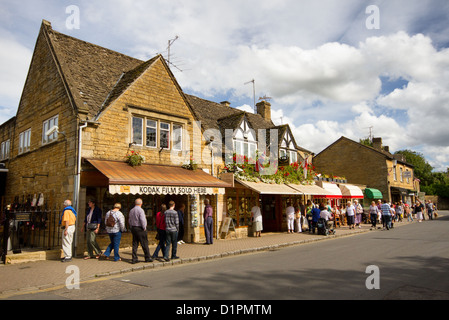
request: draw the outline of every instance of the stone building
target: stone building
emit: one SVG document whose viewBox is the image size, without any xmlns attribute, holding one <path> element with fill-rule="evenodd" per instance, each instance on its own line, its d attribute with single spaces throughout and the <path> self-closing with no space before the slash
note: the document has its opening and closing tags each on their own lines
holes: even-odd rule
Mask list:
<svg viewBox="0 0 449 320">
<path fill-rule="evenodd" d="M 345 137 L 342 137 L 314 156 L 313 162 L 318 171 L 324 174 L 343 176 L 352 183 L 366 185 L 365 194 L 365 199 L 386 199 L 393 202 L 402 200 L 409 203 L 414 200 L 416 195 L 419 190 L 419 183 L 414 177 L 413 166 L 405 161 L 402 155 L 390 154 L 388 146 L 382 146 L 382 138 L 374 138 L 372 147 L 354 141 Z"/>
<path fill-rule="evenodd" d="M 251 206 L 260 203 L 264 197 L 270 210 L 265 214 L 273 220 L 271 226 L 268 218 L 266 230 L 282 231 L 285 197 L 305 195 L 285 185 L 272 186 L 267 193 L 260 184 L 255 187 L 235 180 L 233 174 L 224 173 L 226 153 L 252 155 L 273 136 L 279 146 L 278 152 L 289 162 L 311 160 L 311 153 L 296 144 L 288 125 L 275 126 L 271 120 L 271 105 L 264 101 L 259 103 L 255 114 L 231 108 L 228 103 L 215 103 L 184 93 L 175 78 L 163 57 L 159 55 L 144 61 L 74 38 L 53 30 L 50 22 L 43 20 L 16 116 L 0 126 L 2 157 L 6 179 L 2 200 L 20 207 L 41 205 L 61 209 L 64 199 L 71 199 L 79 214 L 77 231 L 81 230 L 88 199 L 94 198 L 104 213 L 119 201 L 122 205 L 122 211 L 126 216 L 137 197 L 142 198 L 150 229 L 155 230 L 154 220 L 161 204 L 173 200 L 178 204 L 184 203 L 187 207 L 185 213 L 185 242 L 199 242 L 205 237 L 202 224 L 203 200 L 209 198 L 214 208 L 214 235 L 219 238 L 219 229 L 224 216 L 232 211 L 239 236 L 246 236 Z M 84 251 L 83 233 L 77 232 L 76 241 L 78 254 Z M 144 160 L 140 166 L 130 166 L 127 162 L 130 156 Z M 227 128 L 231 133 L 228 148 L 226 138 Z M 260 132 L 269 132 L 261 137 Z"/>
</svg>

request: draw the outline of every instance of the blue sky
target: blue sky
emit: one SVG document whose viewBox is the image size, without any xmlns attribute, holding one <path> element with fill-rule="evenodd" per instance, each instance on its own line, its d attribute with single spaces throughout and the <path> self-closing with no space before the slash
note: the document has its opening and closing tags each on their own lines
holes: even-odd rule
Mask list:
<svg viewBox="0 0 449 320">
<path fill-rule="evenodd" d="M 436 170 L 445 170 L 449 165 L 449 33 L 449 0 L 390 0 L 386 1 L 332 0 L 305 1 L 287 0 L 244 0 L 137 1 L 125 0 L 96 1 L 26 0 L 22 1 L 0 0 L 0 123 L 15 115 L 42 19 L 50 21 L 55 30 L 144 60 L 149 59 L 159 52 L 167 57 L 167 41 L 179 36 L 171 48 L 172 70 L 184 91 L 214 101 L 231 101 L 231 106 L 249 110 L 253 109 L 252 84 L 244 84 L 255 78 L 256 100 L 263 96 L 271 97 L 273 121 L 277 123 L 289 123 L 297 141 L 303 147 L 317 153 L 342 136 L 355 140 L 367 137 L 371 128 L 374 136 L 381 137 L 391 151 L 409 149 L 421 152 Z M 71 29 L 67 22 L 73 12 L 65 10 L 72 5 L 79 9 L 79 28 Z M 366 23 L 377 23 L 377 28 L 370 28 Z M 367 10 L 373 6 L 378 11 Z"/>
</svg>

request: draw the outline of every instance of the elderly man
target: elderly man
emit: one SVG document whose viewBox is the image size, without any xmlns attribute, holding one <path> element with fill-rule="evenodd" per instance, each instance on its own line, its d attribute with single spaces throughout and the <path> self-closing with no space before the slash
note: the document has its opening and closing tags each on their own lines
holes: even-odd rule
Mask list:
<svg viewBox="0 0 449 320">
<path fill-rule="evenodd" d="M 75 210 L 72 206 L 71 200 L 64 200 L 64 209 L 61 216 L 60 223 L 62 230 L 62 247 L 64 255 L 64 258 L 62 258 L 61 262 L 68 262 L 72 260 L 72 246 L 75 229 L 75 225 L 77 217 L 77 214 Z"/>
<path fill-rule="evenodd" d="M 153 260 L 151 257 L 148 242 L 146 226 L 147 228 L 147 222 L 144 210 L 141 208 L 143 203 L 142 199 L 139 198 L 135 200 L 135 207 L 129 211 L 129 225 L 131 229 L 132 237 L 132 259 L 131 263 L 134 264 L 138 262 L 137 251 L 138 246 L 140 242 L 145 258 L 145 262 L 152 262 Z"/>
</svg>

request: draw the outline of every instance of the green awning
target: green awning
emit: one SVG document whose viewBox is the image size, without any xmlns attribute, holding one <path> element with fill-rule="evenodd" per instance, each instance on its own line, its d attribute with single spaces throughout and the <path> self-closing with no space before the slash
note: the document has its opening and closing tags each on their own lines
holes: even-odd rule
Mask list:
<svg viewBox="0 0 449 320">
<path fill-rule="evenodd" d="M 365 191 L 365 196 L 370 199 L 381 199 L 383 198 L 382 194 L 378 189 L 370 188 L 366 188 Z"/>
</svg>

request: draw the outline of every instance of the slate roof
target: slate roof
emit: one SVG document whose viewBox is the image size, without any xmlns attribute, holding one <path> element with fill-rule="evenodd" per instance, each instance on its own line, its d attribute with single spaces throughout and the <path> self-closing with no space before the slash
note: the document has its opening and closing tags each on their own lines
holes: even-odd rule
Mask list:
<svg viewBox="0 0 449 320">
<path fill-rule="evenodd" d="M 55 55 L 73 99 L 79 111 L 88 113 L 90 119 L 96 115 L 124 72 L 128 72 L 142 66 L 145 62 L 85 41 L 80 40 L 53 30 L 48 22 L 44 21 L 42 25 L 45 33 L 48 37 L 49 43 Z"/>
</svg>

